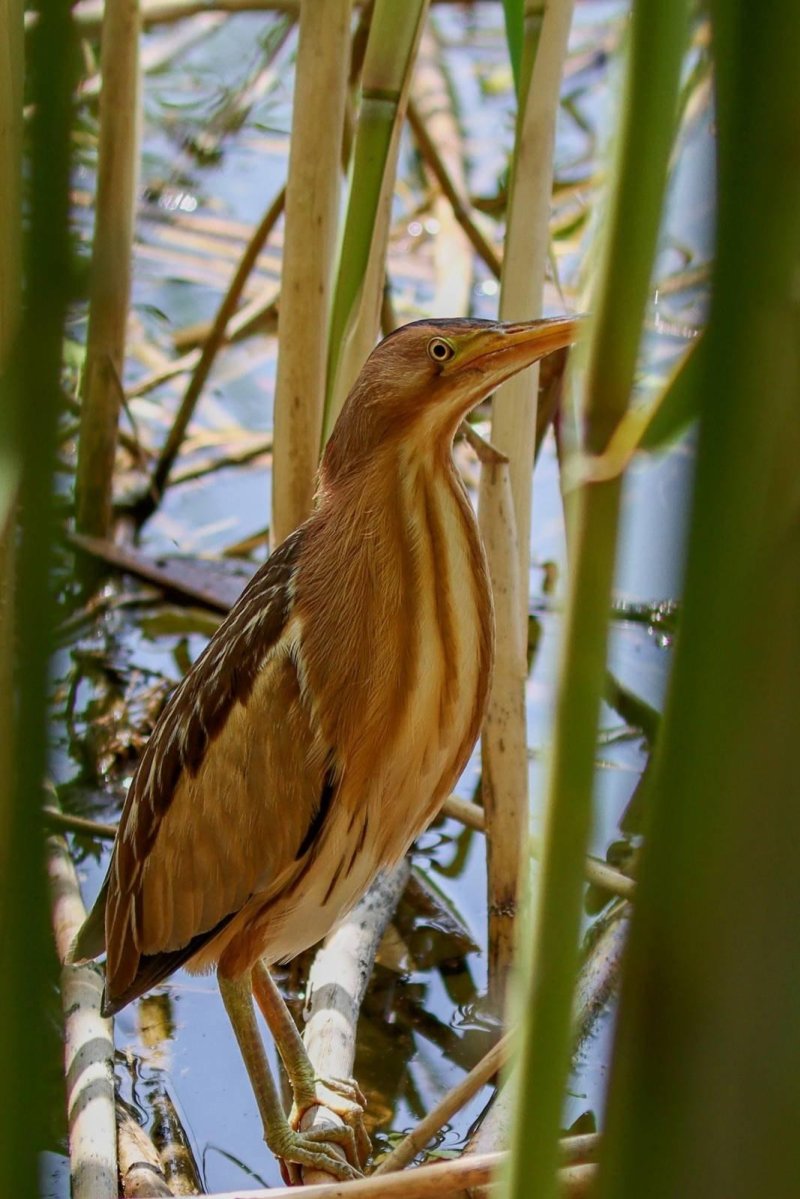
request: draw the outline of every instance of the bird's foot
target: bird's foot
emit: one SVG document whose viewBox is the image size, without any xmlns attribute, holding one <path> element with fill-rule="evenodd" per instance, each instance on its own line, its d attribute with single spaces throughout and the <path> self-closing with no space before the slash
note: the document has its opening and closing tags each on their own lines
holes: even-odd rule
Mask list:
<svg viewBox="0 0 800 1199">
<path fill-rule="evenodd" d="M 343 1136 L 339 1143 L 344 1150 L 348 1159 L 356 1168 L 363 1170 L 371 1153 L 371 1143 L 364 1124 L 364 1113 L 366 1109 L 366 1100 L 355 1079 L 314 1078 L 310 1086 L 303 1086 L 296 1091 L 294 1103 L 289 1121 L 292 1128 L 298 1129 L 306 1113 L 316 1107 L 324 1108 L 340 1118 L 344 1126 L 338 1130 Z"/>
<path fill-rule="evenodd" d="M 284 1176 L 290 1184 L 302 1183 L 301 1168 L 324 1171 L 340 1181 L 353 1180 L 364 1176 L 357 1162 L 354 1133 L 349 1126 L 329 1126 L 300 1132 L 287 1123 L 284 1127 L 273 1131 L 266 1137 L 268 1147 L 280 1160 Z M 340 1147 L 344 1154 L 343 1158 L 336 1147 Z"/>
</svg>

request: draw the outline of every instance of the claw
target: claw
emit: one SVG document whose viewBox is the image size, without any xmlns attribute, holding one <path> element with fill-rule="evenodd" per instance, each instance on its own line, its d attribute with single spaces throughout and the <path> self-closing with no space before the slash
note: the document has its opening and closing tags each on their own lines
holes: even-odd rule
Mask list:
<svg viewBox="0 0 800 1199">
<path fill-rule="evenodd" d="M 350 1164 L 361 1171 L 371 1155 L 371 1143 L 363 1122 L 366 1100 L 354 1079 L 318 1078 L 314 1081 L 313 1088 L 295 1095 L 295 1101 L 290 1117 L 290 1124 L 293 1129 L 299 1129 L 301 1122 L 308 1111 L 318 1106 L 334 1113 L 343 1121 L 344 1127 L 327 1126 L 318 1132 L 325 1134 L 325 1139 L 339 1144 L 344 1151 Z M 308 1132 L 306 1136 L 314 1136 L 316 1132 Z"/>
<path fill-rule="evenodd" d="M 286 1128 L 267 1139 L 268 1148 L 287 1165 L 290 1178 L 294 1182 L 299 1174 L 299 1167 L 312 1168 L 331 1174 L 339 1181 L 353 1180 L 363 1176 L 362 1171 L 351 1164 L 350 1160 L 345 1161 L 335 1152 L 334 1145 L 341 1145 L 348 1157 L 348 1137 L 353 1143 L 352 1152 L 354 1153 L 354 1140 L 351 1128 L 329 1127 L 316 1129 L 306 1132 L 299 1132 L 287 1124 Z"/>
</svg>

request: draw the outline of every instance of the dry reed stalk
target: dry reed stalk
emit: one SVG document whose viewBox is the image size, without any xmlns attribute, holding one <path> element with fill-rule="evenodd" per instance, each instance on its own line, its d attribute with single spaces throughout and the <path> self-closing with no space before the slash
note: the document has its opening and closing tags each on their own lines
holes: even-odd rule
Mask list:
<svg viewBox="0 0 800 1199">
<path fill-rule="evenodd" d="M 482 461 L 479 518 L 491 579 L 496 624 L 496 650 L 492 687 L 481 739 L 483 795 L 486 824 L 489 1000 L 499 1014 L 504 1008 L 506 986 L 513 959 L 517 921 L 527 867 L 526 848 L 529 828 L 525 693 L 527 667 L 525 627 L 521 621 L 519 559 L 509 463 L 505 460 Z"/>
<path fill-rule="evenodd" d="M 531 484 L 535 450 L 537 402 L 539 372 L 537 366 L 514 377 L 500 388 L 492 404 L 492 439 L 500 453 L 508 455 L 510 510 L 498 491 L 492 472 L 481 469 L 480 520 L 490 573 L 500 592 L 495 598 L 498 648 L 489 706 L 482 739 L 484 791 L 487 822 L 487 876 L 489 911 L 490 998 L 498 1007 L 503 1004 L 514 947 L 515 925 L 523 878 L 523 854 L 529 826 L 525 704 L 524 688 L 527 671 L 526 637 L 531 521 Z M 555 119 L 574 0 L 556 0 L 546 9 L 529 85 L 524 89 L 513 164 L 500 305 L 501 320 L 526 320 L 540 316 L 548 250 Z M 517 559 L 513 571 L 509 558 Z"/>
<path fill-rule="evenodd" d="M 150 1139 L 141 1127 L 119 1104 L 117 1110 L 117 1130 L 120 1178 L 125 1199 L 172 1199 L 173 1192 L 166 1180 L 158 1153 Z"/>
<path fill-rule="evenodd" d="M 308 978 L 304 1039 L 312 1063 L 319 1077 L 349 1078 L 353 1071 L 358 1016 L 381 940 L 409 879 L 410 865 L 405 858 L 394 870 L 381 874 L 349 915 L 327 938 L 315 957 Z M 310 1109 L 302 1119 L 302 1129 L 311 1129 L 342 1122 L 329 1109 L 319 1106 Z M 303 1170 L 305 1182 L 320 1181 L 331 1176 L 321 1171 Z"/>
<path fill-rule="evenodd" d="M 230 13 L 264 11 L 278 12 L 297 17 L 300 7 L 300 0 L 143 0 L 142 15 L 145 28 L 159 24 L 173 23 L 198 14 L 211 12 Z M 73 18 L 83 36 L 90 36 L 99 28 L 103 13 L 103 0 L 80 0 L 73 11 Z M 452 4 L 462 4 L 464 0 L 433 0 L 437 3 Z M 368 0 L 355 0 L 362 7 L 367 6 Z"/>
<path fill-rule="evenodd" d="M 636 884 L 634 879 L 595 857 L 586 856 L 584 870 L 586 881 L 602 889 L 626 899 L 632 899 L 635 892 Z M 446 800 L 442 808 L 442 814 L 451 817 L 480 832 L 486 832 L 486 816 L 483 807 L 454 795 Z M 528 836 L 528 848 L 531 856 L 537 859 L 541 856 L 541 844 L 538 838 Z"/>
<path fill-rule="evenodd" d="M 411 94 L 408 106 L 409 122 L 419 141 L 419 130 L 423 131 L 429 146 L 433 148 L 437 162 L 459 193 L 467 194 L 464 155 L 459 126 L 452 107 L 451 95 L 441 61 L 441 48 L 429 21 L 422 35 L 415 69 L 411 83 Z M 432 317 L 450 317 L 468 313 L 473 275 L 473 266 L 470 240 L 460 225 L 451 199 L 443 190 L 435 196 L 431 212 L 438 225 L 434 240 L 434 259 L 436 287 L 429 309 Z M 426 162 L 428 175 L 435 175 L 429 158 Z"/>
<path fill-rule="evenodd" d="M 391 1152 L 374 1171 L 372 1177 L 404 1169 L 426 1146 L 441 1128 L 484 1086 L 491 1080 L 506 1063 L 513 1041 L 513 1034 L 506 1034 L 459 1083 L 444 1096 L 419 1123 Z"/>
<path fill-rule="evenodd" d="M 391 0 L 376 0 L 361 79 L 361 104 L 354 144 L 349 196 L 338 266 L 330 329 L 323 436 L 326 441 L 352 385 L 378 337 L 386 268 L 386 255 L 398 152 L 413 67 L 429 1 L 421 0 L 400 7 Z"/>
<path fill-rule="evenodd" d="M 502 320 L 530 320 L 540 316 L 550 240 L 549 221 L 552 187 L 555 122 L 559 104 L 560 87 L 574 0 L 554 0 L 546 7 L 529 84 L 522 99 L 511 178 L 499 313 Z M 509 457 L 517 532 L 521 614 L 526 618 L 530 559 L 531 517 L 531 477 L 533 464 L 539 369 L 535 366 L 509 380 L 498 391 L 492 404 L 492 442 Z M 539 0 L 527 0 L 526 9 L 541 11 Z"/>
<path fill-rule="evenodd" d="M 86 916 L 74 867 L 66 842 L 58 835 L 47 838 L 47 867 L 52 899 L 52 917 L 57 953 L 62 964 L 61 985 L 65 1030 L 65 1064 L 72 1199 L 116 1199 L 118 1192 L 113 1062 L 114 1052 L 112 1022 L 100 1016 L 103 987 L 103 972 L 94 962 L 78 966 L 65 963 L 73 941 Z"/>
<path fill-rule="evenodd" d="M 310 513 L 320 444 L 328 345 L 328 327 L 340 184 L 340 150 L 347 84 L 351 0 L 304 0 L 301 4 L 287 192 L 275 404 L 271 534 L 273 545 L 280 543 Z"/>
<path fill-rule="evenodd" d="M 284 208 L 285 192 L 283 188 L 270 206 L 253 233 L 215 316 L 212 326 L 153 472 L 147 492 L 137 508 L 137 519 L 143 521 L 152 513 L 160 500 L 197 403 L 236 310 L 243 289 L 257 258 Z"/>
<path fill-rule="evenodd" d="M 100 129 L 98 150 L 97 193 L 87 340 L 76 485 L 76 524 L 81 531 L 94 535 L 107 535 L 111 528 L 113 475 L 122 387 L 137 182 L 140 103 L 139 86 L 139 43 L 140 21 L 138 0 L 108 0 L 105 11 L 101 47 Z"/>
</svg>

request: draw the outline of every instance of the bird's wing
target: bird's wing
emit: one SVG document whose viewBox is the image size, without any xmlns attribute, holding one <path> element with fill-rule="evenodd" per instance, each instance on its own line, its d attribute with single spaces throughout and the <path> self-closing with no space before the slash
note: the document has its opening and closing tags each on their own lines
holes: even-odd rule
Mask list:
<svg viewBox="0 0 800 1199">
<path fill-rule="evenodd" d="M 253 893 L 270 893 L 297 870 L 309 828 L 314 824 L 329 788 L 331 756 L 317 734 L 298 672 L 297 630 L 293 626 L 293 582 L 303 536 L 302 528 L 282 545 L 253 578 L 197 662 L 170 699 L 148 743 L 124 806 L 106 886 L 107 1008 L 115 1008 L 169 974 L 221 930 Z M 80 938 L 74 956 L 81 956 Z"/>
</svg>

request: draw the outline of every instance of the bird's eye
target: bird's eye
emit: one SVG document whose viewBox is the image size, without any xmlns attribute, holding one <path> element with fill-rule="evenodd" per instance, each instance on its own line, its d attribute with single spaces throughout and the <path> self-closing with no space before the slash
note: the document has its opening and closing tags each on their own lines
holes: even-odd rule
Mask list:
<svg viewBox="0 0 800 1199">
<path fill-rule="evenodd" d="M 450 344 L 441 338 L 434 338 L 428 343 L 427 350 L 429 357 L 434 361 L 438 363 L 444 363 L 451 359 L 454 355 L 454 350 Z"/>
</svg>

